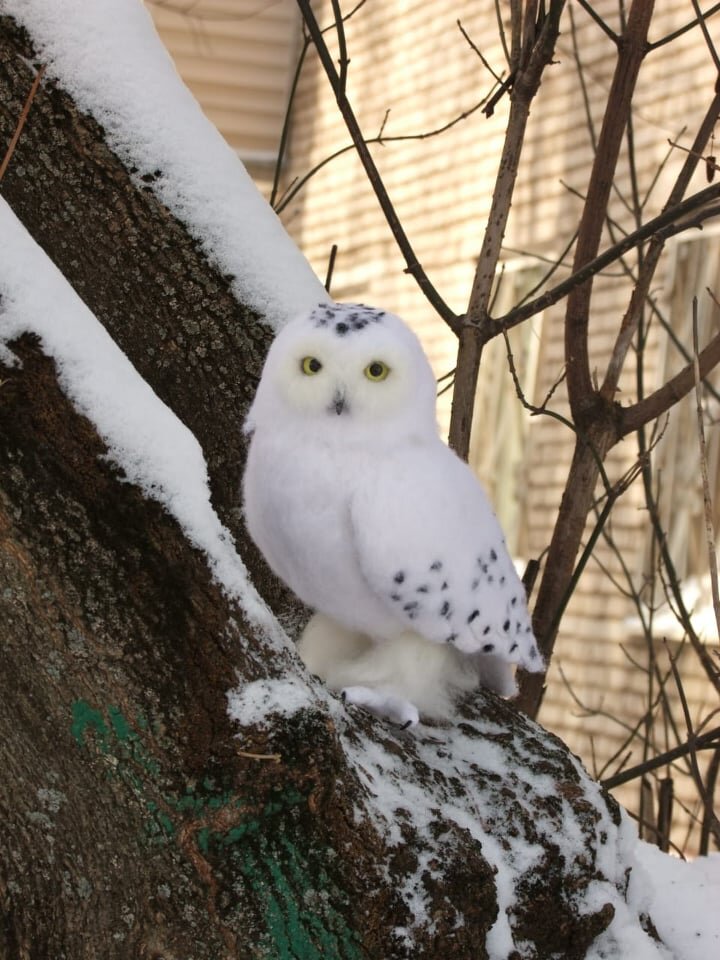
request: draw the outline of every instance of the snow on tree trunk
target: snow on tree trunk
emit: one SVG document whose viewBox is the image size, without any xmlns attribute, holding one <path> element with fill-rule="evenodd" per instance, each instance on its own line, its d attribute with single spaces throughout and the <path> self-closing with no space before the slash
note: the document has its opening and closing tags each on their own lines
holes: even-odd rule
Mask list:
<svg viewBox="0 0 720 960">
<path fill-rule="evenodd" d="M 57 356 L 32 331 L 53 319 L 27 316 L 28 332 L 16 335 L 0 357 L 0 850 L 0 955 L 7 957 L 135 958 L 493 958 L 609 955 L 660 956 L 626 897 L 634 840 L 626 820 L 558 740 L 490 694 L 479 694 L 453 723 L 403 733 L 344 706 L 306 674 L 289 645 L 212 575 L 206 554 L 191 542 L 171 510 L 125 477 L 90 415 L 83 415 L 61 387 Z M 269 574 L 243 533 L 238 504 L 244 444 L 240 429 L 271 334 L 148 185 L 137 181 L 105 142 L 102 129 L 58 85 L 43 83 L 3 182 L 2 197 L 154 391 L 196 436 L 206 456 L 213 507 L 233 536 L 259 594 L 287 626 L 295 624 L 300 609 Z M 3 144 L 10 139 L 33 79 L 31 41 L 13 20 L 0 17 L 0 126 Z"/>
</svg>

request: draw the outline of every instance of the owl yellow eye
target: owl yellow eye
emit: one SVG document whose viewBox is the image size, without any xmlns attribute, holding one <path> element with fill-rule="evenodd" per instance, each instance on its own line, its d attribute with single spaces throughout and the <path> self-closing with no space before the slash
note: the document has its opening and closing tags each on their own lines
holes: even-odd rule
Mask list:
<svg viewBox="0 0 720 960">
<path fill-rule="evenodd" d="M 317 374 L 322 368 L 322 364 L 316 357 L 306 356 L 301 361 L 301 369 L 303 373 L 309 376 Z"/>
<path fill-rule="evenodd" d="M 368 364 L 363 371 L 366 378 L 374 382 L 378 382 L 387 378 L 390 372 L 390 368 L 382 361 L 375 360 Z"/>
</svg>

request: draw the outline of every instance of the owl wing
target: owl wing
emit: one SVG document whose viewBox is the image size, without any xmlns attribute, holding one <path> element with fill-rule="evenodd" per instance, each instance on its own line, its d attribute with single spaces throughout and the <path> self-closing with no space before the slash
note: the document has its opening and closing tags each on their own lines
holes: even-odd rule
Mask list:
<svg viewBox="0 0 720 960">
<path fill-rule="evenodd" d="M 492 654 L 536 673 L 544 668 L 532 630 L 523 587 L 507 551 L 502 531 L 484 492 L 469 468 L 439 441 L 407 448 L 373 464 L 372 474 L 359 479 L 351 499 L 351 524 L 353 541 L 362 573 L 375 597 L 390 608 L 404 626 L 439 644 L 451 643 L 464 652 Z"/>
</svg>

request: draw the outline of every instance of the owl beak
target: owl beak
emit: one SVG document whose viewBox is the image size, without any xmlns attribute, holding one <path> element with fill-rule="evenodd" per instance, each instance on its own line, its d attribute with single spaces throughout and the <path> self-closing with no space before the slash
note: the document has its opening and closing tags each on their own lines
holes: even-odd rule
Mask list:
<svg viewBox="0 0 720 960">
<path fill-rule="evenodd" d="M 340 416 L 344 412 L 348 412 L 349 408 L 348 404 L 347 404 L 344 392 L 339 389 L 336 389 L 330 409 L 330 411 Z"/>
</svg>

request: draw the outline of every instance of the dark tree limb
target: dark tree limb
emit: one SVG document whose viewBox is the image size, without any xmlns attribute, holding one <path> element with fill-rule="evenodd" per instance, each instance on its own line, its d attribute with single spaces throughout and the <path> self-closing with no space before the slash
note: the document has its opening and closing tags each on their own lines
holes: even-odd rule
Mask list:
<svg viewBox="0 0 720 960">
<path fill-rule="evenodd" d="M 632 97 L 641 65 L 647 52 L 647 37 L 654 6 L 653 0 L 633 0 L 622 42 L 618 49 L 618 58 L 596 151 L 585 203 L 581 217 L 573 267 L 574 274 L 596 258 L 599 249 L 614 176 L 624 135 L 630 114 Z M 583 427 L 594 406 L 594 388 L 591 376 L 588 349 L 588 332 L 592 279 L 588 280 L 571 291 L 568 297 L 565 319 L 565 351 L 569 400 L 574 420 Z"/>
<path fill-rule="evenodd" d="M 518 9 L 513 8 L 513 56 L 517 58 L 511 73 L 513 80 L 509 117 L 490 208 L 465 317 L 459 331 L 459 341 L 449 435 L 449 443 L 464 460 L 468 456 L 474 404 L 483 345 L 489 338 L 493 323 L 489 316 L 489 306 L 504 234 L 506 228 L 532 101 L 540 86 L 544 70 L 551 61 L 555 47 L 564 0 L 552 0 L 546 16 L 536 23 L 536 5 L 528 3 L 522 19 Z M 522 40 L 518 40 L 521 18 L 522 22 Z"/>
</svg>

